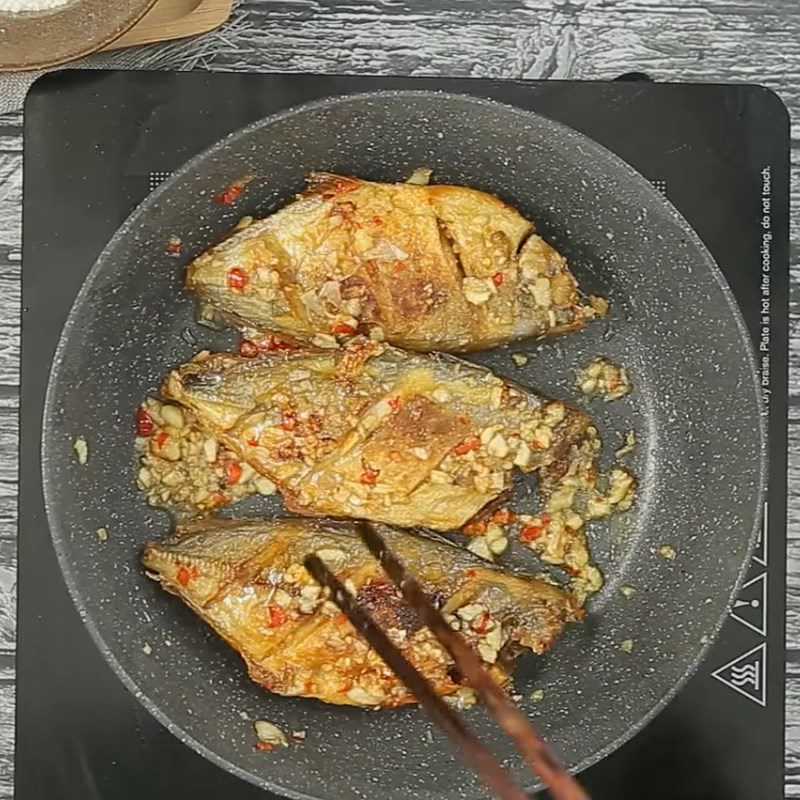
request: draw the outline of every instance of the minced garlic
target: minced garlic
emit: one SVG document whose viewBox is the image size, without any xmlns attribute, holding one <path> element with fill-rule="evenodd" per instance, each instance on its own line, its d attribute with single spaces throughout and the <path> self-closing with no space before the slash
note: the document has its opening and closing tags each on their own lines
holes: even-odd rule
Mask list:
<svg viewBox="0 0 800 800">
<path fill-rule="evenodd" d="M 630 393 L 632 387 L 625 368 L 614 364 L 604 356 L 596 356 L 578 371 L 577 380 L 577 385 L 584 394 L 594 397 L 601 397 L 608 402 L 619 399 Z"/>
<path fill-rule="evenodd" d="M 78 436 L 74 441 L 73 445 L 79 464 L 84 465 L 88 462 L 88 444 L 84 436 Z"/>
<path fill-rule="evenodd" d="M 674 548 L 669 545 L 664 545 L 659 548 L 658 552 L 664 559 L 672 561 L 676 558 L 676 552 Z"/>
</svg>

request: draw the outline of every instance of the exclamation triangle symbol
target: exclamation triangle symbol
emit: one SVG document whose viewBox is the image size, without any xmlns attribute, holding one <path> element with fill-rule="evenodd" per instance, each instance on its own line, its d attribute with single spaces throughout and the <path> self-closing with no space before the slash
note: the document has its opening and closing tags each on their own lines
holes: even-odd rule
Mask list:
<svg viewBox="0 0 800 800">
<path fill-rule="evenodd" d="M 715 678 L 730 688 L 761 706 L 766 708 L 766 672 L 767 654 L 765 642 L 724 665 L 712 673 Z"/>
<path fill-rule="evenodd" d="M 748 581 L 743 585 L 730 613 L 736 620 L 765 637 L 767 630 L 767 573 L 765 572 Z"/>
</svg>

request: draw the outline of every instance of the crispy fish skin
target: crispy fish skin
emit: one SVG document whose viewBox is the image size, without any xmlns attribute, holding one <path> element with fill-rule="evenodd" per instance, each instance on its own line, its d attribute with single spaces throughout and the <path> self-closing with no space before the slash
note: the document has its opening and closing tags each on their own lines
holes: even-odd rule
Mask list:
<svg viewBox="0 0 800 800">
<path fill-rule="evenodd" d="M 238 327 L 308 340 L 319 334 L 345 334 L 379 328 L 388 342 L 414 351 L 462 351 L 484 349 L 522 337 L 539 337 L 581 328 L 596 312 L 580 301 L 576 281 L 562 256 L 538 236 L 532 235 L 533 225 L 510 206 L 488 193 L 460 186 L 377 183 L 325 173 L 315 173 L 308 177 L 309 193 L 265 219 L 254 221 L 193 261 L 186 270 L 186 286 L 205 306 L 211 306 Z"/>
<path fill-rule="evenodd" d="M 438 693 L 449 696 L 460 689 L 448 655 L 400 597 L 350 526 L 318 520 L 279 520 L 210 520 L 183 526 L 167 541 L 147 543 L 141 559 L 146 571 L 168 591 L 177 595 L 244 658 L 251 679 L 275 693 L 316 698 L 329 703 L 370 707 L 393 707 L 417 701 L 325 596 L 301 564 L 307 554 L 315 551 L 358 597 L 403 652 L 430 680 Z M 453 545 L 433 538 L 385 528 L 380 533 L 450 620 L 475 647 L 500 682 L 507 680 L 511 657 L 523 648 L 542 654 L 556 639 L 566 623 L 583 616 L 572 599 L 558 588 L 532 578 L 504 572 Z"/>
<path fill-rule="evenodd" d="M 354 340 L 342 349 L 247 358 L 219 353 L 188 364 L 169 374 L 162 389 L 164 396 L 192 410 L 199 424 L 257 471 L 277 484 L 289 508 L 300 514 L 363 518 L 404 527 L 422 526 L 441 531 L 458 528 L 510 486 L 514 467 L 529 472 L 558 459 L 586 430 L 590 422 L 584 414 L 504 381 L 488 370 L 450 357 L 412 354 L 370 341 Z"/>
</svg>

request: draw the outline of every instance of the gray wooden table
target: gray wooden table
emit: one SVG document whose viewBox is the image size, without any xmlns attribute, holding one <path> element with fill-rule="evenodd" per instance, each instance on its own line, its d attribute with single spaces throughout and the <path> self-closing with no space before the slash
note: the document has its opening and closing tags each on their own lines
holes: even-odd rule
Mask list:
<svg viewBox="0 0 800 800">
<path fill-rule="evenodd" d="M 645 71 L 658 80 L 758 82 L 777 90 L 789 108 L 793 118 L 792 181 L 793 208 L 800 199 L 800 4 L 797 0 L 411 0 L 243 0 L 230 23 L 214 34 L 197 40 L 141 49 L 139 64 L 146 67 L 179 69 L 202 68 L 243 71 L 308 71 L 522 78 L 608 79 L 629 71 Z M 22 179 L 22 113 L 0 114 L 0 798 L 12 797 L 16 556 L 17 431 Z M 789 425 L 789 579 L 787 633 L 787 795 L 800 798 L 800 452 L 800 325 L 800 228 L 794 218 L 792 228 L 791 358 Z"/>
</svg>

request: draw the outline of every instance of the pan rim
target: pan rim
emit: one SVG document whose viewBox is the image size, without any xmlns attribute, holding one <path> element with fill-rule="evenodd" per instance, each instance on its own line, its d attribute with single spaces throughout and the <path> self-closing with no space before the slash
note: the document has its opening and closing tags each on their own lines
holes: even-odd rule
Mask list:
<svg viewBox="0 0 800 800">
<path fill-rule="evenodd" d="M 767 428 L 759 386 L 758 368 L 753 345 L 739 306 L 722 272 L 700 237 L 681 213 L 651 185 L 642 174 L 611 150 L 582 132 L 544 114 L 468 93 L 428 89 L 396 89 L 340 94 L 298 104 L 259 119 L 230 133 L 191 158 L 138 204 L 107 243 L 88 272 L 67 316 L 50 369 L 45 398 L 40 451 L 43 492 L 48 526 L 64 580 L 81 619 L 104 658 L 125 686 L 148 711 L 177 738 L 221 768 L 261 788 L 280 792 L 293 800 L 325 800 L 321 795 L 311 795 L 272 781 L 235 764 L 200 742 L 174 721 L 141 689 L 107 644 L 83 601 L 63 543 L 67 539 L 55 515 L 51 484 L 46 478 L 47 455 L 45 449 L 58 392 L 60 369 L 67 347 L 67 336 L 77 322 L 77 310 L 99 276 L 110 253 L 125 239 L 140 217 L 171 186 L 204 161 L 223 151 L 233 142 L 261 128 L 291 117 L 352 101 L 379 101 L 396 98 L 436 98 L 483 106 L 542 123 L 559 133 L 566 142 L 589 148 L 602 164 L 616 170 L 651 197 L 681 230 L 693 246 L 723 296 L 743 343 L 753 389 L 758 421 L 758 466 L 755 483 L 753 517 L 745 555 L 723 609 L 709 634 L 681 675 L 638 720 L 617 737 L 570 768 L 572 773 L 580 773 L 613 752 L 646 726 L 676 696 L 706 657 L 717 637 L 743 581 L 751 559 L 762 517 L 767 477 Z M 529 783 L 524 788 L 530 792 L 541 788 L 541 784 Z M 469 796 L 475 800 L 486 795 L 479 793 Z"/>
</svg>

